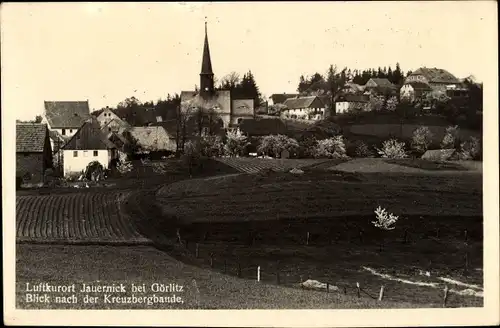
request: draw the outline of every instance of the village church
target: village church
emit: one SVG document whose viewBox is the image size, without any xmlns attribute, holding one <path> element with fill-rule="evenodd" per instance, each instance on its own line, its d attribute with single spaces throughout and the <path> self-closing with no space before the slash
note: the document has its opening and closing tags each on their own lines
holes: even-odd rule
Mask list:
<svg viewBox="0 0 500 328">
<path fill-rule="evenodd" d="M 199 91 L 182 91 L 181 94 L 182 111 L 201 109 L 206 110 L 213 110 L 221 119 L 223 123 L 223 128 L 230 128 L 238 126 L 242 120 L 254 118 L 254 99 L 232 99 L 230 90 L 216 90 L 214 83 L 214 74 L 212 69 L 207 30 L 207 24 L 205 21 L 205 37 L 204 44 L 200 77 L 200 84 Z"/>
</svg>

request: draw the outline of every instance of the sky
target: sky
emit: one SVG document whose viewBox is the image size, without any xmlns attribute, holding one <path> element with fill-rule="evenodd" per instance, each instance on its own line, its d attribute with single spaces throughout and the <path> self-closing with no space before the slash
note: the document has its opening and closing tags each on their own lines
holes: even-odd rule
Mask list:
<svg viewBox="0 0 500 328">
<path fill-rule="evenodd" d="M 399 65 L 405 71 L 425 66 L 447 69 L 459 78 L 474 75 L 480 82 L 489 72 L 488 62 L 496 35 L 496 1 L 398 2 L 345 2 L 155 3 L 3 3 L 1 9 L 2 55 L 2 110 L 14 111 L 17 119 L 28 120 L 43 112 L 43 100 L 89 100 L 91 110 L 115 105 L 133 95 L 142 101 L 154 101 L 185 90 L 192 90 L 199 81 L 204 33 L 204 23 L 207 19 L 213 71 L 218 79 L 233 71 L 242 75 L 250 69 L 263 95 L 296 91 L 300 75 L 309 75 L 317 71 L 324 74 L 330 64 L 360 69 Z"/>
</svg>

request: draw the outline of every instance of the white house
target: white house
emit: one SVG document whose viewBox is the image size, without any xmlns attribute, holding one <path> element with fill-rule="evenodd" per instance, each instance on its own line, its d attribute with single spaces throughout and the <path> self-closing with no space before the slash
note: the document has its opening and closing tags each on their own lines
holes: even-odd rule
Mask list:
<svg viewBox="0 0 500 328">
<path fill-rule="evenodd" d="M 93 161 L 98 161 L 104 168 L 108 168 L 111 160 L 117 157 L 117 153 L 116 146 L 103 134 L 97 121 L 93 119 L 90 119 L 82 125 L 66 144 L 62 149 L 63 153 L 63 163 L 64 175 L 66 176 L 72 173 L 78 173 L 84 171 L 89 163 Z"/>
<path fill-rule="evenodd" d="M 286 106 L 281 113 L 282 117 L 287 118 L 309 120 L 320 120 L 324 118 L 325 112 L 327 110 L 326 106 L 322 100 L 317 96 L 310 96 L 306 97 L 290 98 L 286 99 L 283 105 Z"/>
<path fill-rule="evenodd" d="M 42 116 L 42 123 L 47 124 L 50 136 L 51 146 L 55 151 L 73 136 L 77 131 L 90 117 L 89 101 L 44 101 L 44 112 Z"/>
<path fill-rule="evenodd" d="M 367 106 L 369 101 L 369 97 L 362 95 L 358 95 L 346 94 L 338 97 L 335 103 L 335 108 L 336 114 L 342 114 L 346 113 L 355 112 L 365 111 L 369 110 L 369 106 Z"/>
</svg>

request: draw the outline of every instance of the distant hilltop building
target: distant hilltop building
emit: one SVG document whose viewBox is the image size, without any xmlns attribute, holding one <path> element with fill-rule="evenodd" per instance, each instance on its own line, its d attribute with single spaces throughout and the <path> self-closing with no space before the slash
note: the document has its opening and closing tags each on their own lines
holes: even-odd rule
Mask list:
<svg viewBox="0 0 500 328">
<path fill-rule="evenodd" d="M 214 74 L 212 69 L 207 30 L 207 24 L 205 21 L 205 36 L 201 70 L 200 75 L 200 91 L 181 91 L 181 98 L 182 110 L 185 111 L 189 109 L 194 110 L 200 109 L 207 110 L 212 110 L 222 119 L 223 128 L 231 127 L 240 123 L 242 119 L 254 117 L 254 99 L 232 99 L 230 90 L 216 90 L 214 84 Z"/>
<path fill-rule="evenodd" d="M 452 74 L 446 70 L 438 68 L 429 68 L 423 67 L 410 74 L 405 80 L 403 85 L 400 90 L 401 99 L 413 100 L 429 92 L 439 92 L 446 94 L 460 95 L 465 92 L 462 82 Z"/>
</svg>

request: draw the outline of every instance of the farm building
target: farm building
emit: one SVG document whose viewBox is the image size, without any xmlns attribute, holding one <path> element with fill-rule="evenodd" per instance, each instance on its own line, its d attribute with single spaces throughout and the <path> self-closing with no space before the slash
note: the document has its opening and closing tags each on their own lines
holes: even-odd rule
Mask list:
<svg viewBox="0 0 500 328">
<path fill-rule="evenodd" d="M 429 92 L 438 92 L 444 94 L 463 96 L 466 91 L 461 81 L 452 74 L 444 69 L 423 67 L 418 69 L 406 78 L 404 83 L 400 90 L 400 96 L 402 99 L 413 100 Z"/>
<path fill-rule="evenodd" d="M 369 97 L 365 95 L 359 95 L 345 94 L 337 97 L 335 104 L 335 108 L 336 114 L 350 113 L 353 112 L 365 111 L 369 110 L 368 104 L 369 102 Z"/>
<path fill-rule="evenodd" d="M 58 143 L 58 139 L 66 140 L 74 135 L 77 131 L 90 117 L 89 101 L 44 101 L 44 112 L 42 116 L 42 123 L 46 124 L 50 132 L 51 130 L 51 145 L 54 149 L 54 143 Z M 62 137 L 60 139 L 58 135 Z"/>
<path fill-rule="evenodd" d="M 397 89 L 397 87 L 393 84 L 386 78 L 370 78 L 372 79 L 368 80 L 364 87 L 364 90 L 365 94 L 378 94 L 387 95 L 395 93 Z"/>
<path fill-rule="evenodd" d="M 351 82 L 347 82 L 341 89 L 342 93 L 347 94 L 362 94 L 364 91 L 365 90 L 365 86 L 361 85 Z"/>
<path fill-rule="evenodd" d="M 42 182 L 43 180 L 45 170 L 52 167 L 52 152 L 50 143 L 49 132 L 46 124 L 36 123 L 16 123 L 16 177 L 20 177 L 32 183 Z"/>
<path fill-rule="evenodd" d="M 253 99 L 233 99 L 230 90 L 216 90 L 214 84 L 214 74 L 212 68 L 207 31 L 207 26 L 205 22 L 205 36 L 200 77 L 200 91 L 182 91 L 181 94 L 182 111 L 192 111 L 200 108 L 213 111 L 222 119 L 224 129 L 230 126 L 238 124 L 242 119 L 254 117 L 254 106 Z"/>
<path fill-rule="evenodd" d="M 269 98 L 269 105 L 283 104 L 287 99 L 291 98 L 295 98 L 299 96 L 299 94 L 291 94 L 283 93 L 281 94 L 272 94 Z"/>
<path fill-rule="evenodd" d="M 175 132 L 167 132 L 164 126 L 160 125 L 155 126 L 139 127 L 132 127 L 129 131 L 131 136 L 137 140 L 137 144 L 140 148 L 140 152 L 144 153 L 157 152 L 163 152 L 165 151 L 172 152 L 176 151 L 176 136 Z"/>
<path fill-rule="evenodd" d="M 323 101 L 317 96 L 307 96 L 309 97 L 290 98 L 285 101 L 284 104 L 287 107 L 283 109 L 281 114 L 283 117 L 295 119 L 314 120 L 319 120 L 324 118 L 325 111 L 327 108 Z"/>
<path fill-rule="evenodd" d="M 109 108 L 107 107 L 97 116 L 97 120 L 103 131 L 104 132 L 111 132 L 122 133 L 126 129 L 130 127 L 130 126 L 127 122 L 123 120 L 117 115 Z"/>
<path fill-rule="evenodd" d="M 90 119 L 82 125 L 62 149 L 63 151 L 63 167 L 65 176 L 72 173 L 84 171 L 89 163 L 93 161 L 98 161 L 104 168 L 108 168 L 111 161 L 117 157 L 117 148 L 102 132 L 96 119 Z"/>
</svg>

